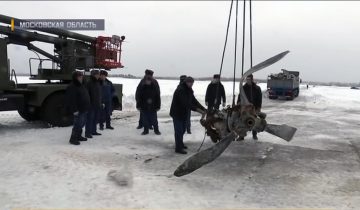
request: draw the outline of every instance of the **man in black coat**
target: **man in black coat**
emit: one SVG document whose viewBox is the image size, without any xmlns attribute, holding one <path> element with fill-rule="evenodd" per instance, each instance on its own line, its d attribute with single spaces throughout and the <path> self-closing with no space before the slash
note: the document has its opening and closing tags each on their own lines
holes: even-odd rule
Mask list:
<svg viewBox="0 0 360 210">
<path fill-rule="evenodd" d="M 178 86 L 174 93 L 170 110 L 170 115 L 173 119 L 175 134 L 175 153 L 186 154 L 188 153 L 184 150 L 188 148 L 183 144 L 183 136 L 186 130 L 188 114 L 191 110 L 196 111 L 204 115 L 206 114 L 206 110 L 198 101 L 194 96 L 192 88 L 194 81 L 193 77 L 187 77 L 183 83 Z"/>
<path fill-rule="evenodd" d="M 187 134 L 191 134 L 191 110 L 190 109 L 187 116 L 187 120 L 186 129 Z M 182 84 L 187 77 L 186 75 L 181 75 L 180 78 L 179 86 Z"/>
<path fill-rule="evenodd" d="M 97 132 L 97 124 L 99 121 L 100 110 L 104 108 L 104 104 L 102 102 L 101 89 L 101 85 L 99 80 L 100 76 L 100 74 L 99 70 L 92 70 L 91 72 L 91 76 L 89 80 L 86 85 L 88 91 L 90 96 L 91 106 L 89 111 L 87 117 L 86 127 L 85 134 L 87 138 L 91 138 L 95 135 L 101 135 L 101 134 Z"/>
<path fill-rule="evenodd" d="M 261 88 L 257 85 L 256 84 L 253 79 L 253 75 L 251 73 L 246 79 L 246 83 L 243 87 L 245 93 L 249 102 L 253 104 L 255 108 L 256 113 L 258 113 L 261 111 L 262 103 L 262 93 Z M 254 141 L 258 139 L 256 131 L 252 131 Z M 239 94 L 237 103 L 239 104 L 240 102 L 240 96 Z"/>
<path fill-rule="evenodd" d="M 155 80 L 153 76 L 154 72 L 152 70 L 148 69 L 146 69 L 144 78 L 140 81 L 137 87 L 135 95 L 136 102 L 137 104 L 139 100 L 139 96 L 138 91 L 141 85 L 143 85 L 145 81 L 145 77 L 150 77 L 152 78 L 155 85 L 157 86 L 159 95 L 160 95 L 160 88 L 158 83 L 156 79 Z M 140 115 L 138 124 L 137 129 L 142 129 L 144 127 L 143 122 L 143 116 L 141 112 L 140 111 Z M 153 125 L 150 125 L 150 129 L 153 129 Z"/>
<path fill-rule="evenodd" d="M 69 114 L 73 114 L 74 118 L 72 133 L 70 138 L 69 143 L 75 145 L 80 145 L 80 141 L 86 141 L 87 138 L 82 137 L 82 129 L 86 123 L 87 113 L 90 108 L 90 97 L 86 88 L 83 84 L 83 73 L 79 71 L 74 71 L 72 75 L 72 80 L 71 84 L 67 87 L 65 96 L 66 102 L 66 108 Z"/>
<path fill-rule="evenodd" d="M 111 130 L 115 129 L 111 126 L 111 115 L 113 110 L 112 109 L 112 99 L 115 94 L 115 89 L 112 82 L 111 81 L 107 79 L 108 73 L 106 70 L 101 70 L 100 73 L 100 77 L 102 93 L 102 104 L 103 102 L 105 108 L 101 109 L 100 120 L 100 130 L 104 130 L 104 122 L 106 126 L 105 128 Z"/>
<path fill-rule="evenodd" d="M 142 116 L 142 125 L 144 126 L 144 130 L 141 135 L 147 135 L 149 132 L 150 127 L 153 126 L 154 131 L 156 135 L 161 135 L 160 131 L 159 130 L 157 116 L 157 111 L 159 111 L 161 106 L 161 102 L 159 86 L 151 76 L 146 76 L 144 79 L 143 83 L 138 87 L 137 94 L 138 98 L 136 106 L 140 111 Z"/>
<path fill-rule="evenodd" d="M 223 85 L 220 81 L 220 76 L 219 74 L 215 74 L 212 81 L 208 86 L 206 91 L 205 102 L 208 107 L 209 112 L 210 111 L 216 109 L 218 110 L 221 103 L 222 102 L 223 107 L 225 107 L 226 101 L 225 90 Z"/>
</svg>

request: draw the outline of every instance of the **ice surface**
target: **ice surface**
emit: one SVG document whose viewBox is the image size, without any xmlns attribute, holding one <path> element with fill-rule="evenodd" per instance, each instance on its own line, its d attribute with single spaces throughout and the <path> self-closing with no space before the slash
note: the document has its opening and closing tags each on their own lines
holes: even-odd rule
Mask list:
<svg viewBox="0 0 360 210">
<path fill-rule="evenodd" d="M 157 136 L 152 133 L 147 136 L 140 136 L 141 130 L 136 130 L 138 114 L 135 110 L 134 93 L 139 80 L 133 79 L 112 78 L 114 82 L 124 83 L 124 112 L 115 112 L 113 116 L 114 131 L 104 130 L 102 135 L 76 146 L 68 144 L 71 128 L 50 128 L 39 122 L 30 123 L 25 121 L 15 112 L 0 112 L 0 209 L 8 210 L 21 207 L 34 208 L 139 208 L 159 209 L 250 208 L 293 207 L 324 208 L 329 207 L 341 210 L 358 210 L 360 206 L 360 105 L 360 91 L 341 87 L 310 86 L 309 90 L 302 86 L 300 96 L 293 101 L 275 100 L 263 99 L 263 111 L 267 113 L 269 123 L 280 124 L 286 123 L 299 129 L 291 143 L 265 133 L 259 133 L 259 143 L 253 142 L 249 136 L 242 142 L 234 142 L 218 159 L 187 176 L 179 178 L 172 176 L 176 167 L 197 150 L 205 132 L 198 122 L 199 116 L 192 117 L 192 135 L 185 135 L 185 142 L 189 148 L 186 156 L 174 154 L 173 124 L 168 114 L 172 95 L 179 81 L 159 80 L 162 96 L 162 107 L 159 113 L 160 129 L 163 135 Z M 207 81 L 196 81 L 194 85 L 195 94 L 203 104 Z M 231 96 L 232 84 L 225 81 L 226 95 Z M 212 143 L 207 137 L 203 148 L 211 147 Z M 264 91 L 267 84 L 260 84 Z M 23 82 L 28 79 L 20 78 Z"/>
</svg>

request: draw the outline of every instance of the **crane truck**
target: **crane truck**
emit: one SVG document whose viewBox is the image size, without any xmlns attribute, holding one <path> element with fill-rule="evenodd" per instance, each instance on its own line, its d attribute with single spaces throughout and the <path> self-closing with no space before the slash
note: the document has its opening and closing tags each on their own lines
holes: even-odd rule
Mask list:
<svg viewBox="0 0 360 210">
<path fill-rule="evenodd" d="M 76 70 L 81 70 L 85 71 L 85 75 L 89 75 L 90 70 L 95 69 L 100 69 L 109 70 L 123 67 L 121 61 L 121 47 L 125 37 L 114 35 L 110 37 L 104 36 L 93 37 L 57 28 L 41 28 L 34 30 L 29 30 L 18 27 L 12 28 L 10 23 L 15 22 L 26 21 L 3 15 L 0 15 L 0 48 L 0 111 L 6 111 L 17 110 L 21 117 L 28 121 L 40 120 L 48 123 L 53 126 L 67 126 L 71 125 L 74 118 L 66 113 L 64 105 L 64 97 L 66 88 L 72 79 L 72 72 Z M 15 71 L 10 69 L 10 63 L 12 60 L 8 58 L 7 49 L 8 45 L 17 45 L 24 46 L 35 53 L 38 57 L 29 59 L 29 64 L 30 80 L 37 81 L 26 83 L 18 84 Z M 122 110 L 122 84 L 113 84 L 116 90 L 116 94 L 113 98 L 113 109 Z M 34 45 L 34 42 L 39 42 L 51 44 L 54 50 L 52 54 Z M 33 70 L 34 62 L 37 68 Z"/>
</svg>

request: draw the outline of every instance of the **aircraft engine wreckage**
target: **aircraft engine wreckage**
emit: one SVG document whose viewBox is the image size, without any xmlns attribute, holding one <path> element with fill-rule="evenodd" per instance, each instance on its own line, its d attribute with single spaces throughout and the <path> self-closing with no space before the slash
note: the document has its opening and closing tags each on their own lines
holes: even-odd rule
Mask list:
<svg viewBox="0 0 360 210">
<path fill-rule="evenodd" d="M 207 134 L 215 144 L 214 146 L 199 152 L 190 157 L 175 170 L 174 175 L 178 177 L 186 175 L 198 169 L 204 165 L 211 162 L 221 155 L 230 144 L 235 140 L 245 137 L 247 132 L 253 130 L 260 132 L 264 131 L 288 141 L 292 139 L 297 129 L 286 124 L 280 125 L 270 124 L 265 120 L 266 114 L 262 112 L 256 113 L 254 106 L 249 102 L 243 89 L 242 84 L 247 76 L 267 67 L 275 63 L 284 57 L 290 51 L 285 51 L 258 64 L 244 73 L 244 74 L 240 80 L 240 104 L 231 107 L 227 107 L 222 110 L 215 110 L 206 114 L 200 121 L 201 125 L 206 129 Z"/>
</svg>

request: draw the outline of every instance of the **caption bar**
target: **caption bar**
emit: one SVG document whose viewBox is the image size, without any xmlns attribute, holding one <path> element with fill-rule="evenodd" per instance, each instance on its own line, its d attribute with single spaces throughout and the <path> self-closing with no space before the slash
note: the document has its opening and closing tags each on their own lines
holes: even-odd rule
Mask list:
<svg viewBox="0 0 360 210">
<path fill-rule="evenodd" d="M 103 19 L 36 19 L 16 20 L 16 18 L 13 24 L 14 24 L 15 28 L 26 29 L 38 30 L 39 29 L 55 29 L 76 30 L 105 30 L 105 20 Z"/>
</svg>

